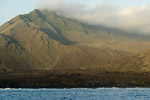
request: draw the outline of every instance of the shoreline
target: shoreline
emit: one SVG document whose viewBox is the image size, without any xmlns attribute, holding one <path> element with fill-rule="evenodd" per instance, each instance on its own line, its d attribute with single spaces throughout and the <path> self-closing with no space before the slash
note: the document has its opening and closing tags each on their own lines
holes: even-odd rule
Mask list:
<svg viewBox="0 0 150 100">
<path fill-rule="evenodd" d="M 36 90 L 81 90 L 79 89 L 86 90 L 93 90 L 106 89 L 150 89 L 150 87 L 123 87 L 125 88 L 117 87 L 101 87 L 97 88 L 0 88 L 0 90 L 31 90 L 29 89 Z"/>
<path fill-rule="evenodd" d="M 120 72 L 101 72 L 97 73 L 79 72 L 72 72 L 68 71 L 70 72 L 65 72 L 53 73 L 51 72 L 43 74 L 29 75 L 25 74 L 19 75 L 12 75 L 6 74 L 0 75 L 0 88 L 30 88 L 35 89 L 44 88 L 52 89 L 54 88 L 59 89 L 68 88 L 66 89 L 79 88 L 91 88 L 95 89 L 100 88 L 150 88 L 150 74 L 148 73 L 140 73 L 130 72 L 126 73 Z"/>
</svg>

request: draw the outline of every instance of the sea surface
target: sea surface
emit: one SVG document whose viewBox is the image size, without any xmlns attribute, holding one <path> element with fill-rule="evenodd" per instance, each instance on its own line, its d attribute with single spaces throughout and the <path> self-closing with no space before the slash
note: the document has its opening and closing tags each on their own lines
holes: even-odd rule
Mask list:
<svg viewBox="0 0 150 100">
<path fill-rule="evenodd" d="M 150 88 L 100 88 L 98 89 L 0 89 L 0 100 L 150 100 Z"/>
</svg>

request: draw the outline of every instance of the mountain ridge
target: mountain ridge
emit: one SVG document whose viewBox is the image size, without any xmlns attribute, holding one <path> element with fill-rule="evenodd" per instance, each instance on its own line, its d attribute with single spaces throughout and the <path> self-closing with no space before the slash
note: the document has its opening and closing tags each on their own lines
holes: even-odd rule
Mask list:
<svg viewBox="0 0 150 100">
<path fill-rule="evenodd" d="M 43 70 L 62 69 L 66 70 L 73 69 L 82 69 L 95 68 L 99 68 L 103 70 L 113 71 L 119 68 L 121 69 L 125 66 L 120 66 L 120 62 L 126 60 L 128 56 L 133 55 L 134 52 L 129 52 L 132 50 L 126 50 L 123 48 L 117 48 L 121 43 L 128 42 L 132 44 L 132 41 L 137 43 L 134 44 L 139 44 L 137 41 L 145 41 L 148 43 L 145 45 L 149 45 L 149 41 L 147 36 L 140 37 L 139 35 L 132 35 L 121 33 L 123 31 L 112 29 L 108 29 L 104 27 L 87 25 L 82 24 L 77 21 L 59 16 L 52 12 L 42 11 L 38 10 L 34 10 L 28 14 L 20 15 L 16 17 L 4 24 L 0 28 L 0 42 L 1 40 L 0 48 L 2 48 L 0 51 L 0 71 L 3 72 L 23 71 L 38 70 Z M 115 48 L 110 46 L 117 44 Z M 141 51 L 147 47 L 138 50 Z M 98 46 L 100 42 L 102 45 Z M 94 42 L 99 41 L 96 43 Z"/>
</svg>

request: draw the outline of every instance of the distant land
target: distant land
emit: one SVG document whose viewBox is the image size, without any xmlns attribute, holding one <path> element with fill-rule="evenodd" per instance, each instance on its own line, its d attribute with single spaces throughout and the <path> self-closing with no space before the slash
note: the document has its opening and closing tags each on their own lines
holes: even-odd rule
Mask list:
<svg viewBox="0 0 150 100">
<path fill-rule="evenodd" d="M 36 9 L 28 14 L 23 15 L 19 15 L 4 24 L 0 28 L 0 88 L 63 88 L 72 88 L 85 87 L 89 88 L 106 87 L 150 87 L 150 48 L 150 35 L 144 34 L 131 33 L 124 31 L 100 25 L 92 25 L 83 23 L 73 19 L 68 18 L 58 15 L 54 12 L 45 10 L 40 10 Z"/>
</svg>

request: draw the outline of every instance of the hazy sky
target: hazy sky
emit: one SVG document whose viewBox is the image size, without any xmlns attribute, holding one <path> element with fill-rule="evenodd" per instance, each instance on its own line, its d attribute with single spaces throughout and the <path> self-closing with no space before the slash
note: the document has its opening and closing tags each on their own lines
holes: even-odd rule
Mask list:
<svg viewBox="0 0 150 100">
<path fill-rule="evenodd" d="M 16 16 L 20 14 L 23 14 L 28 13 L 37 7 L 37 5 L 36 7 L 37 3 L 41 0 L 0 0 L 0 25 L 11 19 Z"/>
<path fill-rule="evenodd" d="M 139 32 L 148 33 L 150 33 L 150 27 L 149 29 L 150 23 L 150 19 L 149 21 L 150 15 L 150 0 L 0 0 L 0 8 L 1 6 L 0 13 L 0 25 L 14 17 L 20 14 L 30 13 L 29 12 L 36 8 L 41 8 L 39 9 L 45 8 L 50 9 L 57 12 L 59 14 L 64 14 L 65 17 L 72 17 L 78 20 L 92 24 L 100 24 L 112 27 L 116 27 L 133 31 L 135 30 Z"/>
</svg>

